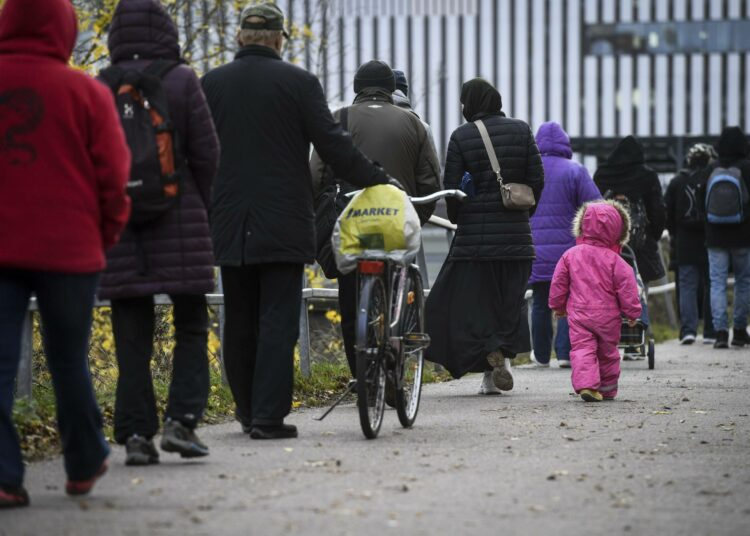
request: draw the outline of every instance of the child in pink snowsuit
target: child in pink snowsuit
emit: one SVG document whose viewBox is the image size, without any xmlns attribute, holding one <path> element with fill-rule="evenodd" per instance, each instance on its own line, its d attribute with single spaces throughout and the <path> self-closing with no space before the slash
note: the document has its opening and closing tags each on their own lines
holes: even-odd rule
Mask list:
<svg viewBox="0 0 750 536">
<path fill-rule="evenodd" d="M 566 252 L 557 264 L 552 280 L 548 306 L 560 316 L 568 315 L 571 349 L 572 385 L 585 401 L 599 401 L 604 398 L 613 399 L 617 393 L 620 370 L 620 357 L 617 345 L 620 338 L 622 315 L 633 325 L 642 312 L 634 270 L 620 256 L 621 247 L 627 242 L 630 228 L 629 214 L 618 202 L 598 201 L 583 205 L 575 218 L 573 231 L 578 244 Z"/>
</svg>

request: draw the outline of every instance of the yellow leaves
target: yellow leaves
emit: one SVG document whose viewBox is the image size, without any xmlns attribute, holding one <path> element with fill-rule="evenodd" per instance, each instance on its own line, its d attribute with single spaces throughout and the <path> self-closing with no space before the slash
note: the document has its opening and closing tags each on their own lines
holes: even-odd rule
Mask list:
<svg viewBox="0 0 750 536">
<path fill-rule="evenodd" d="M 332 324 L 337 325 L 341 323 L 341 315 L 335 310 L 328 310 L 325 315 L 326 317 Z"/>
</svg>

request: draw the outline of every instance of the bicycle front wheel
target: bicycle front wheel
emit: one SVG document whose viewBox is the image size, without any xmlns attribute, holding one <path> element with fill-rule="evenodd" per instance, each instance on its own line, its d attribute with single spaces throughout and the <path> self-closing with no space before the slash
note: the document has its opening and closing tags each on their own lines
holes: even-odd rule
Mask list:
<svg viewBox="0 0 750 536">
<path fill-rule="evenodd" d="M 399 420 L 403 427 L 410 427 L 414 424 L 419 407 L 424 367 L 424 350 L 429 341 L 424 332 L 424 294 L 421 276 L 418 270 L 410 267 L 408 277 L 406 299 L 403 310 L 400 334 L 403 341 L 402 355 L 396 371 L 401 377 L 400 386 L 396 394 L 396 407 Z"/>
<path fill-rule="evenodd" d="M 385 403 L 385 390 L 386 376 L 384 351 L 385 345 L 386 311 L 387 306 L 386 295 L 382 277 L 370 275 L 360 277 L 360 289 L 358 305 L 356 331 L 358 407 L 361 427 L 364 434 L 368 439 L 375 439 L 380 429 L 383 418 Z"/>
</svg>

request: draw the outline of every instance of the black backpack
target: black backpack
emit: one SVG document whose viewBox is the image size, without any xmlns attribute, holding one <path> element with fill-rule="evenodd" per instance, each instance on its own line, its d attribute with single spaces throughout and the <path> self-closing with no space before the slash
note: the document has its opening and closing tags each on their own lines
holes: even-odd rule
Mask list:
<svg viewBox="0 0 750 536">
<path fill-rule="evenodd" d="M 118 112 L 131 154 L 131 172 L 126 191 L 133 202 L 129 223 L 137 228 L 159 218 L 175 204 L 180 192 L 180 182 L 176 164 L 177 158 L 176 137 L 169 113 L 166 95 L 162 82 L 167 73 L 181 63 L 176 61 L 155 60 L 142 71 L 128 70 L 112 65 L 100 72 L 100 78 L 110 87 L 115 95 Z"/>
<path fill-rule="evenodd" d="M 683 171 L 687 176 L 682 186 L 676 193 L 675 208 L 675 218 L 678 224 L 689 229 L 698 229 L 702 228 L 705 222 L 706 218 L 705 210 L 701 201 L 705 187 L 705 181 L 701 180 L 702 170 L 693 172 Z"/>
<path fill-rule="evenodd" d="M 644 200 L 640 196 L 634 201 L 629 198 L 617 195 L 612 190 L 608 190 L 603 197 L 606 199 L 613 199 L 619 201 L 629 213 L 631 222 L 630 235 L 628 244 L 635 250 L 639 250 L 645 245 L 648 235 L 648 230 L 650 223 L 647 213 Z"/>
</svg>

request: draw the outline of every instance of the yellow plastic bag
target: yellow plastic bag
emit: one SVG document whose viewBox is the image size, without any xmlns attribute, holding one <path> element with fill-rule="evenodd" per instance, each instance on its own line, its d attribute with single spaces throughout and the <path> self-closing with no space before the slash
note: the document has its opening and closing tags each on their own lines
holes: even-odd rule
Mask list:
<svg viewBox="0 0 750 536">
<path fill-rule="evenodd" d="M 333 248 L 337 266 L 340 272 L 346 274 L 354 270 L 357 265 L 357 259 L 363 256 L 386 256 L 406 262 L 411 262 L 415 257 L 421 244 L 421 228 L 418 216 L 407 196 L 402 190 L 390 185 L 377 185 L 363 190 L 354 196 L 337 220 L 332 237 Z"/>
</svg>

